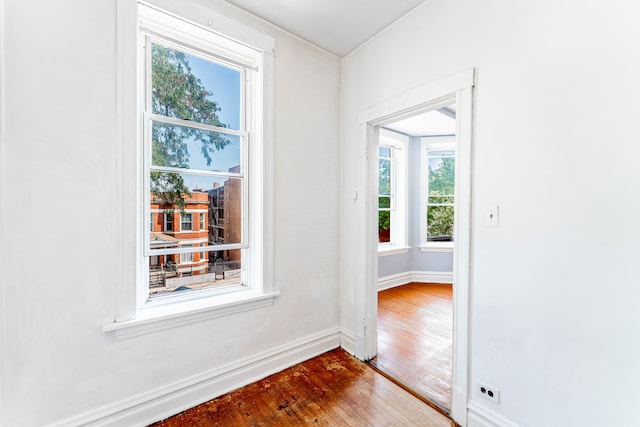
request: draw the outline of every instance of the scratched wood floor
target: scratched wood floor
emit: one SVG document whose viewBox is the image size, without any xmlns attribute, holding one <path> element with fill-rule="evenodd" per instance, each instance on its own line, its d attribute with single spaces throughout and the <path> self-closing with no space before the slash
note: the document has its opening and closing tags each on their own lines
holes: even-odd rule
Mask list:
<svg viewBox="0 0 640 427">
<path fill-rule="evenodd" d="M 451 285 L 412 283 L 378 292 L 378 354 L 370 363 L 385 374 L 448 412 L 451 406 L 452 362 L 452 334 L 453 320 L 452 289 Z"/>
<path fill-rule="evenodd" d="M 336 349 L 242 388 L 200 405 L 154 425 L 160 427 L 205 426 L 392 426 L 450 427 L 455 426 L 449 419 L 381 375 L 368 365 L 349 355 L 341 349 Z"/>
</svg>

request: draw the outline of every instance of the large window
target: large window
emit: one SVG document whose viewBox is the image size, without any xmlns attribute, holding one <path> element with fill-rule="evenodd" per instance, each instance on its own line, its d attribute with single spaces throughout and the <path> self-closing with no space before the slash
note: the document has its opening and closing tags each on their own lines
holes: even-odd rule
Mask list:
<svg viewBox="0 0 640 427">
<path fill-rule="evenodd" d="M 422 216 L 421 239 L 423 246 L 440 247 L 452 247 L 454 236 L 455 172 L 455 137 L 424 137 L 421 142 L 422 146 L 421 162 L 423 166 L 422 191 L 423 209 Z"/>
<path fill-rule="evenodd" d="M 130 337 L 270 305 L 278 294 L 273 288 L 273 151 L 272 147 L 274 39 L 230 19 L 195 1 L 166 2 L 134 1 L 117 1 L 117 115 L 118 184 L 122 198 L 116 209 L 121 225 L 120 273 L 116 282 L 115 322 L 104 326 L 104 331 L 116 331 L 118 337 Z M 191 214 L 191 230 L 180 230 L 184 213 Z M 184 266 L 184 259 L 192 259 Z"/>
<path fill-rule="evenodd" d="M 378 152 L 378 175 L 379 179 L 378 192 L 378 235 L 379 249 L 382 253 L 399 249 L 406 250 L 407 246 L 407 160 L 408 137 L 404 135 L 384 129 L 380 129 L 380 136 Z"/>
<path fill-rule="evenodd" d="M 249 224 L 249 217 L 260 218 L 260 203 L 249 203 L 250 194 L 259 194 L 259 189 L 251 188 L 248 177 L 250 173 L 260 174 L 260 170 L 252 171 L 250 155 L 253 151 L 249 144 L 261 144 L 260 134 L 252 135 L 261 118 L 261 70 L 262 52 L 152 8 L 141 5 L 140 36 L 141 79 L 144 83 L 142 110 L 142 143 L 144 184 L 143 203 L 146 219 L 150 212 L 165 212 L 165 233 L 146 233 L 144 249 L 148 278 L 147 293 L 152 298 L 172 295 L 175 290 L 208 290 L 217 294 L 252 287 L 246 271 L 248 265 L 259 265 L 251 262 L 252 252 Z M 211 228 L 205 224 L 206 212 L 218 212 L 220 204 L 224 205 L 224 216 L 214 214 Z M 188 271 L 180 266 L 184 263 L 194 263 L 196 251 L 201 265 Z M 177 265 L 170 260 L 180 259 Z M 249 205 L 256 211 L 248 212 Z"/>
</svg>

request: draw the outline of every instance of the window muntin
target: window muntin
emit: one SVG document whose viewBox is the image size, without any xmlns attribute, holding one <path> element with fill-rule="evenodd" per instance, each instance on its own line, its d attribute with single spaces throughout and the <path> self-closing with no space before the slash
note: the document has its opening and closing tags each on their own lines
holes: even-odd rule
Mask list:
<svg viewBox="0 0 640 427">
<path fill-rule="evenodd" d="M 165 234 L 151 232 L 143 251 L 160 269 L 162 277 L 154 277 L 150 264 L 148 294 L 154 297 L 177 287 L 175 283 L 169 286 L 169 280 L 189 276 L 188 289 L 200 289 L 223 285 L 248 285 L 246 277 L 258 277 L 254 274 L 244 274 L 242 259 L 249 253 L 248 236 L 249 214 L 247 210 L 249 194 L 247 176 L 249 167 L 247 123 L 253 123 L 254 80 L 257 76 L 260 53 L 230 40 L 219 38 L 222 47 L 192 38 L 194 44 L 182 43 L 174 37 L 165 40 L 155 31 L 143 32 L 143 48 L 145 85 L 143 134 L 146 195 L 145 210 L 170 212 L 165 218 Z M 192 86 L 190 92 L 168 79 L 181 73 Z M 180 266 L 186 262 L 190 264 L 188 271 Z M 203 108 L 189 108 L 194 102 Z M 192 216 L 198 211 L 198 225 Z M 180 220 L 179 232 L 173 222 Z M 239 49 L 235 53 L 230 45 Z M 181 106 L 177 99 L 186 102 Z M 213 47 L 211 51 L 202 48 Z"/>
</svg>

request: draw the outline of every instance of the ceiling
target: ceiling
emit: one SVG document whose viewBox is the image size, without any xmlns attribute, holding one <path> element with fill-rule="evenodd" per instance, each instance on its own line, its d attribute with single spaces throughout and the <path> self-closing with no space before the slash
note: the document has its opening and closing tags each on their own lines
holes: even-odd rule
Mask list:
<svg viewBox="0 0 640 427">
<path fill-rule="evenodd" d="M 445 107 L 423 113 L 389 124 L 382 126 L 385 128 L 411 136 L 434 136 L 455 135 L 456 131 L 456 105 L 452 104 Z"/>
<path fill-rule="evenodd" d="M 271 0 L 226 0 L 231 3 L 280 27 L 338 56 L 343 57 L 388 26 L 399 18 L 426 0 Z"/>
</svg>

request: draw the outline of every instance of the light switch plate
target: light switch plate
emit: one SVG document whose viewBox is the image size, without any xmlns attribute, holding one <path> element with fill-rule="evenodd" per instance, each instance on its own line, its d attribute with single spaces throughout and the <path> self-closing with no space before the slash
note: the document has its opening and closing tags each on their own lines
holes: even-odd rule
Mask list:
<svg viewBox="0 0 640 427">
<path fill-rule="evenodd" d="M 499 205 L 489 207 L 485 208 L 485 225 L 490 226 L 498 226 L 499 224 Z"/>
</svg>

